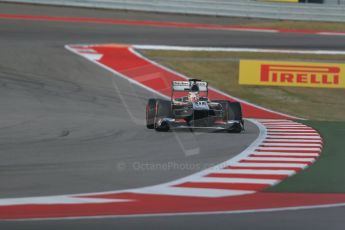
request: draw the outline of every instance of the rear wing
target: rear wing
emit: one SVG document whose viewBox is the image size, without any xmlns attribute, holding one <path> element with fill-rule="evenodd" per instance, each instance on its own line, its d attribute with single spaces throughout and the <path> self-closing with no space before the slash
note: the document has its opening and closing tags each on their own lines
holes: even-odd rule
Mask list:
<svg viewBox="0 0 345 230">
<path fill-rule="evenodd" d="M 208 83 L 204 81 L 195 80 L 191 80 L 189 81 L 173 81 L 172 84 L 172 91 L 185 92 L 193 91 L 194 87 L 197 86 L 199 92 L 208 92 Z"/>
</svg>

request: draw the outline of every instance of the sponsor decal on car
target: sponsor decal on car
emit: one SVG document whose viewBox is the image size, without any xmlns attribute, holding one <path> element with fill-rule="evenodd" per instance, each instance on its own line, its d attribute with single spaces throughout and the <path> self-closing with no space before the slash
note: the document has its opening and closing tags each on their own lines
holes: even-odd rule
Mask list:
<svg viewBox="0 0 345 230">
<path fill-rule="evenodd" d="M 298 62 L 286 62 L 266 61 L 240 60 L 240 71 L 239 84 L 257 85 L 278 86 L 292 86 L 309 87 L 332 88 L 345 88 L 345 64 L 329 63 L 320 63 Z"/>
</svg>

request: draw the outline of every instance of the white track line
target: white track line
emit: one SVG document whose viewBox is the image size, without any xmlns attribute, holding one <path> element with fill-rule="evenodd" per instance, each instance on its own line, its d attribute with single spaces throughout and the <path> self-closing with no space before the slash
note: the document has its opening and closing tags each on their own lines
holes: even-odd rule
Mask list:
<svg viewBox="0 0 345 230">
<path fill-rule="evenodd" d="M 290 175 L 295 173 L 295 171 L 293 170 L 259 170 L 251 169 L 253 170 L 247 169 L 225 169 L 217 171 L 217 173 L 232 174 L 230 173 L 237 174 L 249 174 L 266 175 Z"/>
<path fill-rule="evenodd" d="M 302 135 L 311 136 L 319 136 L 317 132 L 270 132 L 268 129 L 268 135 L 292 135 L 290 136 L 294 135 L 298 136 Z"/>
<path fill-rule="evenodd" d="M 302 136 L 280 135 L 273 135 L 271 134 L 266 136 L 269 138 L 271 138 L 275 139 L 273 138 L 280 139 L 288 138 L 299 139 L 316 139 L 321 140 L 320 136 L 318 135 L 309 135 L 305 136 L 307 135 Z"/>
<path fill-rule="evenodd" d="M 234 196 L 250 194 L 254 193 L 257 191 L 240 190 L 222 189 L 200 188 L 177 187 L 169 186 L 171 187 L 159 186 L 150 186 L 152 187 L 147 187 L 136 190 L 135 193 L 142 194 L 161 195 L 182 196 L 196 197 L 215 198 L 229 196 Z"/>
<path fill-rule="evenodd" d="M 309 131 L 316 132 L 314 129 L 310 128 L 275 128 L 265 127 L 269 130 L 268 131 L 280 132 L 278 131 L 287 132 L 305 132 Z"/>
<path fill-rule="evenodd" d="M 276 157 L 250 157 L 245 160 L 262 161 L 274 161 L 281 162 L 285 161 L 294 162 L 304 162 L 308 161 L 311 162 L 315 161 L 315 158 L 292 158 Z"/>
<path fill-rule="evenodd" d="M 288 167 L 295 168 L 303 168 L 307 166 L 308 166 L 308 164 L 298 163 L 239 163 L 232 166 L 241 167 L 270 167 L 285 168 L 283 167 L 290 168 Z"/>
<path fill-rule="evenodd" d="M 58 196 L 47 196 L 45 197 L 41 197 L 19 198 L 4 198 L 0 199 L 0 206 L 19 205 L 25 205 L 36 204 L 43 205 L 62 204 L 97 204 L 101 203 L 122 202 L 127 202 L 132 200 L 124 199 L 114 199 L 90 198 L 80 197 Z"/>
<path fill-rule="evenodd" d="M 287 146 L 300 147 L 304 146 L 311 147 L 317 147 L 321 148 L 322 146 L 322 144 L 321 143 L 309 144 L 311 143 L 306 144 L 300 143 L 263 143 L 263 144 L 259 146 L 262 147 L 272 147 Z"/>
<path fill-rule="evenodd" d="M 232 184 L 232 183 L 251 184 L 267 184 L 272 185 L 280 181 L 281 180 L 273 179 L 261 179 L 243 178 L 232 178 L 214 177 L 202 177 L 188 182 L 193 182 L 212 183 L 228 183 Z"/>
<path fill-rule="evenodd" d="M 345 51 L 320 50 L 299 50 L 277 49 L 266 49 L 244 48 L 234 48 L 228 47 L 230 48 L 212 47 L 195 47 L 177 46 L 155 45 L 134 45 L 133 47 L 137 49 L 147 50 L 151 50 L 184 51 L 202 51 L 217 52 L 221 51 L 228 52 L 247 52 L 268 53 L 276 53 L 297 54 L 318 54 L 339 55 L 344 55 Z"/>
<path fill-rule="evenodd" d="M 259 150 L 265 150 L 269 151 L 270 150 L 276 150 L 284 152 L 283 151 L 285 150 L 296 151 L 296 152 L 301 151 L 320 151 L 320 148 L 308 148 L 310 147 L 305 148 L 291 147 L 292 148 L 276 147 L 260 147 L 256 149 Z"/>
<path fill-rule="evenodd" d="M 321 139 L 319 140 L 313 140 L 297 139 L 282 139 L 276 138 L 278 139 L 267 139 L 262 143 L 268 143 L 275 142 L 284 144 L 285 142 L 298 143 L 302 143 L 300 144 L 307 143 L 318 143 L 322 144 L 323 143 Z"/>
<path fill-rule="evenodd" d="M 288 156 L 286 155 L 293 156 L 307 156 L 305 157 L 312 156 L 317 157 L 321 154 L 317 153 L 301 153 L 293 152 L 295 153 L 283 152 L 253 152 L 253 154 L 258 155 L 263 155 L 280 156 Z"/>
<path fill-rule="evenodd" d="M 288 129 L 301 128 L 301 129 L 305 128 L 309 128 L 308 126 L 302 125 L 293 125 L 295 124 L 287 125 L 282 125 L 278 124 L 280 125 L 265 125 L 266 128 L 271 129 Z"/>
</svg>

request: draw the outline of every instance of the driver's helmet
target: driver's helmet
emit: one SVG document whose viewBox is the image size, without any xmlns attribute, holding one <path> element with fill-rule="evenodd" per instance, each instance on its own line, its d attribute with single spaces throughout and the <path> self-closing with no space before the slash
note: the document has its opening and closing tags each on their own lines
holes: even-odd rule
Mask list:
<svg viewBox="0 0 345 230">
<path fill-rule="evenodd" d="M 194 103 L 199 101 L 200 97 L 198 92 L 189 92 L 188 95 L 188 100 L 189 102 L 193 102 Z"/>
</svg>

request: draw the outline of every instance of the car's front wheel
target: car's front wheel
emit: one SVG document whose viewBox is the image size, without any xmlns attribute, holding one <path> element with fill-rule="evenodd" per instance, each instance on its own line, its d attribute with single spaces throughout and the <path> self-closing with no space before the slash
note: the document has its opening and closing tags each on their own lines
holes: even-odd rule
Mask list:
<svg viewBox="0 0 345 230">
<path fill-rule="evenodd" d="M 231 132 L 239 133 L 244 130 L 244 122 L 242 116 L 242 111 L 241 104 L 238 102 L 229 102 L 228 105 L 228 119 L 231 120 L 235 120 L 240 122 L 236 124 L 228 131 Z"/>
</svg>

